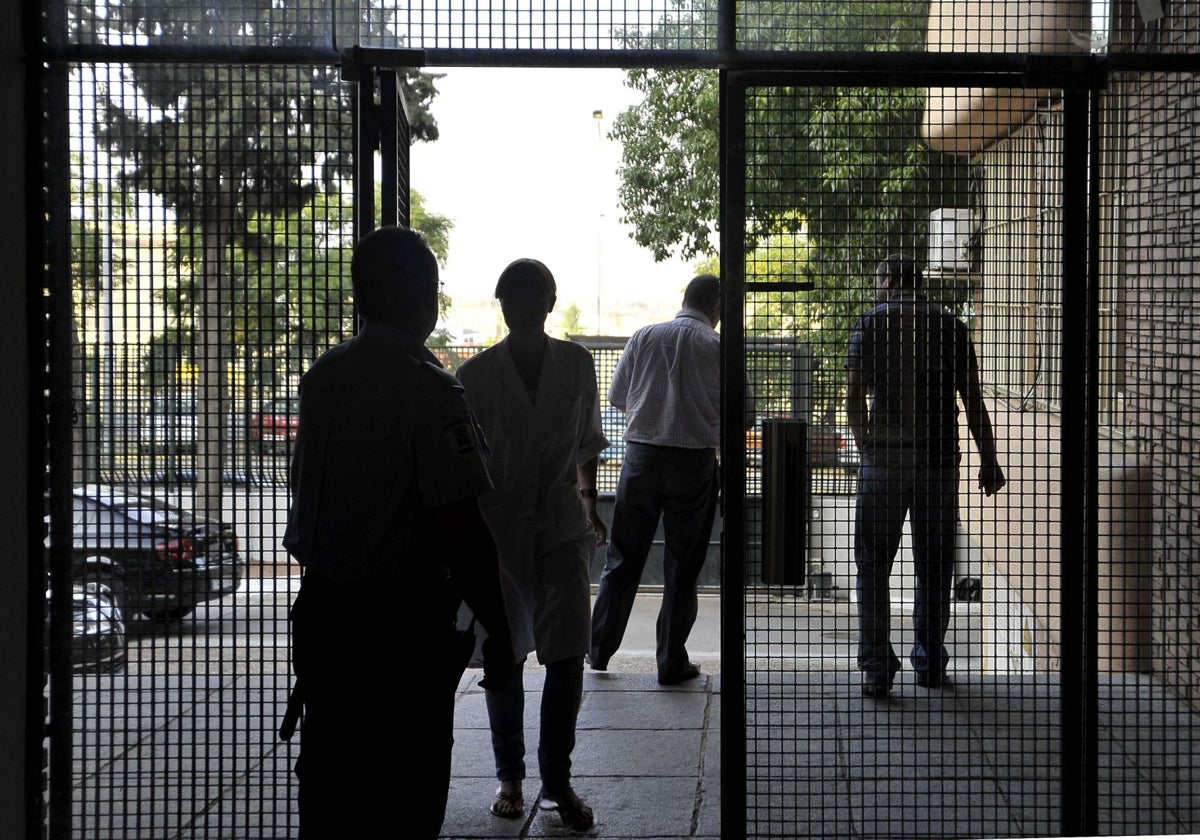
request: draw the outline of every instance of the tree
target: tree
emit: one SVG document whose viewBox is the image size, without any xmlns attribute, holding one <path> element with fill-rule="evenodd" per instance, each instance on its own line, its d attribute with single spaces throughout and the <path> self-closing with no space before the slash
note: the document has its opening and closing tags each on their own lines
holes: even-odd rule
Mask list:
<svg viewBox="0 0 1200 840">
<path fill-rule="evenodd" d="M 561 318 L 561 329 L 563 336 L 578 335 L 582 333 L 581 318 L 581 311 L 577 304 L 572 302 L 562 311 Z"/>
<path fill-rule="evenodd" d="M 817 364 L 815 412 L 821 413 L 838 398 L 843 374 L 837 363 L 855 315 L 869 299 L 874 264 L 889 250 L 923 251 L 929 211 L 939 207 L 968 206 L 969 169 L 965 160 L 929 151 L 918 136 L 924 91 L 903 88 L 789 87 L 751 87 L 746 94 L 746 184 L 748 333 L 785 334 L 812 346 Z M 619 200 L 637 241 L 661 260 L 678 250 L 686 259 L 715 252 L 718 217 L 718 77 L 714 71 L 642 70 L 628 72 L 626 82 L 643 96 L 640 104 L 618 115 L 610 136 L 623 144 Z M 888 51 L 920 49 L 927 2 L 817 3 L 766 3 L 755 6 L 753 24 L 742 27 L 746 49 L 801 48 L 817 50 Z M 665 18 L 649 31 L 625 34 L 630 46 L 668 46 L 714 18 L 711 7 L 702 5 Z M 774 293 L 768 302 L 754 288 L 756 281 L 784 279 L 803 284 L 806 290 Z M 956 286 L 933 292 L 944 301 L 958 304 L 969 290 Z M 787 261 L 769 255 L 791 236 Z"/>
<path fill-rule="evenodd" d="M 236 260 L 270 250 L 269 220 L 300 214 L 323 194 L 339 197 L 351 173 L 352 144 L 350 89 L 339 80 L 339 67 L 225 66 L 206 64 L 137 64 L 121 67 L 119 78 L 101 95 L 95 129 L 98 140 L 126 163 L 121 179 L 126 188 L 156 194 L 173 213 L 180 232 L 179 260 L 191 267 L 201 423 L 197 459 L 201 489 L 196 506 L 201 515 L 219 515 L 229 396 L 226 368 L 233 331 L 232 303 L 245 292 Z M 101 42 L 151 33 L 156 45 L 290 46 L 317 42 L 327 19 L 322 3 L 300 0 L 245 0 L 232 15 L 222 6 L 197 7 L 193 0 L 159 0 L 155 3 L 119 2 L 72 10 L 74 34 Z M 436 139 L 436 125 L 426 108 L 436 94 L 433 76 L 412 72 L 404 77 L 414 139 Z"/>
</svg>

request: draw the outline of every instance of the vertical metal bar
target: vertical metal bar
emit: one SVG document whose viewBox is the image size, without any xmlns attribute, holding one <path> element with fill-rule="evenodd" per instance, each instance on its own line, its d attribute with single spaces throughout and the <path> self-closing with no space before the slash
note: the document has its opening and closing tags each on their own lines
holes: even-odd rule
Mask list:
<svg viewBox="0 0 1200 840">
<path fill-rule="evenodd" d="M 717 11 L 717 47 L 719 56 L 727 59 L 731 58 L 736 50 L 736 17 L 737 5 L 736 0 L 718 0 Z"/>
<path fill-rule="evenodd" d="M 1062 248 L 1063 300 L 1062 358 L 1064 370 L 1085 368 L 1085 377 L 1063 377 L 1061 431 L 1062 474 L 1061 487 L 1061 666 L 1062 833 L 1067 836 L 1095 835 L 1097 802 L 1096 709 L 1097 682 L 1096 667 L 1096 475 L 1095 408 L 1098 361 L 1096 296 L 1090 288 L 1091 251 L 1099 244 L 1092 236 L 1093 197 L 1089 195 L 1089 91 L 1076 89 L 1064 92 L 1063 169 L 1063 225 Z"/>
<path fill-rule="evenodd" d="M 1083 834 L 1091 837 L 1099 834 L 1099 575 L 1099 436 L 1101 409 L 1100 277 L 1102 160 L 1101 155 L 1101 91 L 1090 86 L 1087 95 L 1089 130 L 1088 206 L 1087 211 L 1088 226 L 1087 367 L 1088 398 L 1085 404 L 1086 418 L 1085 436 L 1087 465 L 1084 505 L 1086 545 L 1084 592 L 1085 623 L 1083 657 L 1086 707 L 1089 711 L 1083 722 L 1087 770 L 1084 780 L 1085 801 Z"/>
<path fill-rule="evenodd" d="M 360 66 L 355 93 L 355 113 L 354 136 L 355 145 L 354 178 L 354 227 L 356 241 L 376 227 L 374 199 L 374 154 L 379 142 L 379 117 L 375 102 L 375 73 L 371 67 Z"/>
<path fill-rule="evenodd" d="M 396 71 L 389 68 L 378 69 L 380 99 L 378 112 L 379 134 L 379 146 L 381 153 L 380 221 L 381 226 L 397 225 L 399 221 L 399 186 L 397 153 L 398 143 L 398 97 L 400 93 Z"/>
<path fill-rule="evenodd" d="M 48 376 L 46 367 L 44 274 L 32 268 L 43 263 L 47 231 L 33 221 L 36 208 L 45 219 L 44 179 L 49 169 L 49 136 L 43 136 L 40 144 L 26 142 L 25 199 L 28 220 L 25 231 L 25 277 L 26 371 L 29 395 L 26 420 L 29 457 L 26 466 L 26 607 L 25 708 L 23 840 L 42 840 L 46 835 L 46 786 L 49 756 L 47 736 L 47 690 L 45 620 L 44 486 L 46 481 L 45 453 Z M 59 73 L 58 100 L 48 96 L 48 72 L 31 63 L 25 68 L 25 114 L 60 114 L 59 129 L 62 134 L 67 104 L 65 73 Z M 25 15 L 26 44 L 36 43 L 39 29 L 31 15 Z"/>
<path fill-rule="evenodd" d="M 746 836 L 746 783 L 745 552 L 745 501 L 746 491 L 744 422 L 746 353 L 744 319 L 744 272 L 746 171 L 745 90 L 735 73 L 720 71 L 720 202 L 722 270 L 722 391 L 724 395 L 722 433 L 722 474 L 723 520 L 721 581 L 722 719 L 720 734 L 721 836 L 733 839 Z"/>
<path fill-rule="evenodd" d="M 70 650 L 72 629 L 70 565 L 73 464 L 73 396 L 72 349 L 74 308 L 70 272 L 70 175 L 68 78 L 69 67 L 53 64 L 45 73 L 45 111 L 44 168 L 39 177 L 45 186 L 45 244 L 37 253 L 38 264 L 48 265 L 43 281 L 49 291 L 42 305 L 49 307 L 36 362 L 45 361 L 42 374 L 48 381 L 49 512 L 50 516 L 49 580 L 50 587 L 49 690 L 49 837 L 53 840 L 72 836 L 72 774 L 73 706 Z M 45 573 L 41 563 L 31 563 L 31 574 L 41 578 Z M 39 650 L 30 654 L 41 661 L 44 654 Z M 40 579 L 30 585 L 43 585 Z"/>
<path fill-rule="evenodd" d="M 397 80 L 394 102 L 395 106 L 395 117 L 394 140 L 388 148 L 395 159 L 396 194 L 397 200 L 397 223 L 410 228 L 412 222 L 411 215 L 411 126 L 404 97 L 403 78 L 399 72 L 393 71 Z"/>
</svg>

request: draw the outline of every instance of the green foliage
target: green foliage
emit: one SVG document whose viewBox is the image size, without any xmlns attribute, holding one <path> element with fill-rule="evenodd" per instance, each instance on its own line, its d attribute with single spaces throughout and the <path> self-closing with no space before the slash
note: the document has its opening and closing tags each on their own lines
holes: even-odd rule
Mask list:
<svg viewBox="0 0 1200 840">
<path fill-rule="evenodd" d="M 173 319 L 166 341 L 194 336 L 242 348 L 248 383 L 270 388 L 284 383 L 286 374 L 353 330 L 349 269 L 352 228 L 348 193 L 352 169 L 353 142 L 351 89 L 335 66 L 295 67 L 185 63 L 123 65 L 108 89 L 100 92 L 95 130 L 98 141 L 122 161 L 121 184 L 127 190 L 156 194 L 174 213 L 179 242 L 173 254 L 181 268 L 180 283 L 159 293 Z M 73 9 L 72 30 L 81 37 L 103 41 L 113 37 L 150 37 L 159 45 L 286 46 L 319 42 L 328 23 L 328 6 L 311 0 L 248 0 L 238 6 L 236 26 L 216 8 L 200 8 L 191 0 L 161 0 L 152 4 L 125 2 Z M 414 140 L 435 140 L 439 131 L 428 108 L 436 95 L 436 76 L 411 69 L 401 76 Z M 444 262 L 451 224 L 443 217 L 424 213 L 431 244 Z M 197 363 L 221 354 L 210 347 Z M 418 196 L 413 216 L 424 214 Z"/>
<path fill-rule="evenodd" d="M 856 316 L 870 300 L 874 265 L 889 252 L 904 251 L 923 257 L 930 211 L 939 207 L 969 207 L 970 168 L 964 160 L 930 151 L 918 136 L 925 91 L 905 88 L 798 87 L 762 86 L 746 90 L 746 333 L 803 342 L 813 350 L 817 375 L 815 412 L 823 412 L 838 396 L 843 378 L 840 359 Z M 716 252 L 718 213 L 718 75 L 713 71 L 641 70 L 627 73 L 627 84 L 642 95 L 641 103 L 617 116 L 611 136 L 623 144 L 619 200 L 635 239 L 661 260 L 678 251 L 686 259 Z M 739 32 L 743 48 L 872 51 L 921 49 L 927 2 L 806 3 L 757 3 L 743 9 Z M 665 45 L 711 18 L 711 7 L 704 4 L 670 14 L 650 31 L 625 34 L 631 46 Z M 968 290 L 955 284 L 930 295 L 953 306 L 963 302 Z M 805 289 L 765 290 L 765 282 L 804 282 Z"/>
<path fill-rule="evenodd" d="M 577 304 L 573 302 L 562 311 L 561 332 L 563 336 L 579 335 L 582 334 L 581 318 L 581 311 Z"/>
<path fill-rule="evenodd" d="M 609 136 L 623 145 L 623 160 L 620 172 L 619 200 L 623 213 L 622 221 L 633 226 L 635 241 L 652 251 L 657 262 L 667 259 L 677 250 L 684 260 L 714 252 L 720 193 L 718 149 L 719 119 L 717 76 L 713 71 L 686 70 L 664 71 L 641 69 L 627 72 L 627 85 L 643 95 L 642 105 L 623 111 L 617 116 Z"/>
<path fill-rule="evenodd" d="M 429 210 L 422 194 L 412 189 L 410 193 L 410 226 L 423 234 L 437 258 L 440 265 L 444 267 L 448 258 L 451 232 L 454 226 L 454 221 L 448 217 Z"/>
</svg>

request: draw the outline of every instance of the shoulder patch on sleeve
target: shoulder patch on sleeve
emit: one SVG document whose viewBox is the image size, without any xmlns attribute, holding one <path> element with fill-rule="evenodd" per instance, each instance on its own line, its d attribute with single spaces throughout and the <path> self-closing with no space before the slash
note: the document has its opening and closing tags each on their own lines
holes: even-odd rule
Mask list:
<svg viewBox="0 0 1200 840">
<path fill-rule="evenodd" d="M 461 456 L 465 456 L 475 452 L 481 451 L 481 445 L 474 424 L 469 417 L 458 418 L 443 426 L 443 432 L 451 449 Z"/>
</svg>

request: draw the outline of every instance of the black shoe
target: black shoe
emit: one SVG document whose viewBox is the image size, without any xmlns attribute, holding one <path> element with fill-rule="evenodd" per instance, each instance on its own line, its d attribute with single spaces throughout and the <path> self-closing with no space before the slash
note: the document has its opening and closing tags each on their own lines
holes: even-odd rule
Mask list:
<svg viewBox="0 0 1200 840">
<path fill-rule="evenodd" d="M 701 673 L 700 667 L 695 663 L 689 662 L 684 666 L 676 670 L 659 674 L 658 681 L 660 685 L 676 685 L 698 677 Z"/>
<path fill-rule="evenodd" d="M 885 680 L 870 674 L 863 673 L 861 689 L 864 696 L 871 697 L 886 697 L 889 693 L 894 682 L 896 671 L 892 671 Z"/>
<path fill-rule="evenodd" d="M 949 682 L 944 673 L 938 673 L 934 674 L 928 673 L 918 673 L 916 676 L 916 682 L 918 686 L 926 688 L 935 689 L 948 686 Z"/>
<path fill-rule="evenodd" d="M 585 658 L 587 663 L 590 668 L 595 671 L 607 671 L 607 661 L 594 660 L 590 653 L 585 656 Z"/>
<path fill-rule="evenodd" d="M 861 687 L 862 693 L 864 696 L 876 698 L 886 697 L 889 693 L 891 688 L 891 681 L 880 681 L 864 676 Z"/>
</svg>

